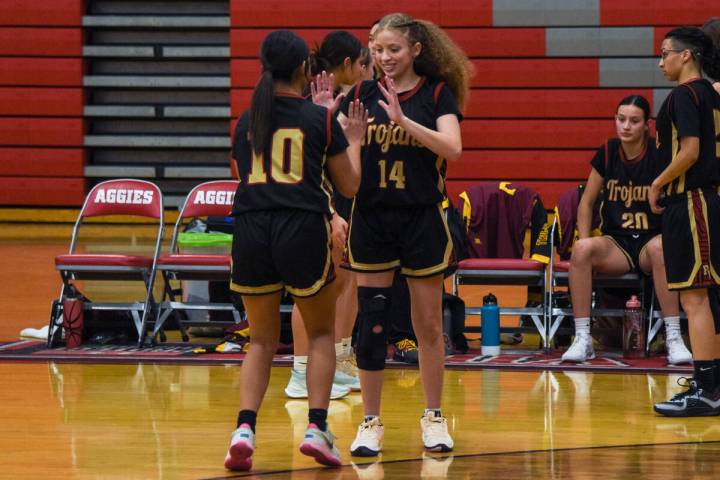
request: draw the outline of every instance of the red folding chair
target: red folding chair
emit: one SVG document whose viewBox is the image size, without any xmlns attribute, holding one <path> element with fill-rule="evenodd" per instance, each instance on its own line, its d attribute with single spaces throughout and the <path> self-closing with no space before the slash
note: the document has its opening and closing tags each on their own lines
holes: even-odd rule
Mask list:
<svg viewBox="0 0 720 480">
<path fill-rule="evenodd" d="M 470 258 L 459 262 L 457 270 L 453 277 L 453 293 L 457 295 L 458 285 L 512 285 L 533 287 L 542 293 L 542 301 L 536 306 L 500 306 L 500 315 L 526 315 L 530 317 L 545 346 L 546 342 L 547 322 L 545 304 L 546 290 L 545 249 L 529 258 L 523 258 L 523 246 L 526 231 L 532 227 L 537 235 L 547 235 L 547 215 L 538 194 L 530 188 L 508 182 L 478 184 L 461 195 L 460 209 L 468 227 L 471 255 L 480 258 Z M 481 308 L 467 308 L 465 313 L 480 315 Z M 502 331 L 518 331 L 522 328 L 503 328 Z M 479 331 L 477 327 L 466 327 L 466 331 Z"/>
<path fill-rule="evenodd" d="M 239 312 L 232 303 L 222 303 L 178 301 L 176 297 L 177 291 L 171 287 L 170 281 L 175 280 L 230 281 L 231 256 L 224 254 L 180 254 L 177 242 L 179 233 L 186 220 L 194 217 L 227 216 L 231 213 L 234 198 L 239 182 L 230 180 L 205 182 L 195 187 L 188 195 L 181 209 L 174 227 L 169 253 L 160 256 L 157 263 L 157 270 L 162 274 L 164 281 L 164 293 L 158 309 L 153 334 L 157 335 L 170 315 L 174 315 L 183 334 L 183 339 L 188 340 L 184 327 L 195 325 L 210 325 L 216 322 L 205 321 L 197 322 L 187 320 L 176 312 L 180 311 L 194 310 L 217 311 L 228 311 L 232 313 L 235 323 L 240 323 L 242 319 Z"/>
<path fill-rule="evenodd" d="M 57 256 L 55 260 L 56 269 L 60 273 L 63 284 L 59 299 L 55 303 L 49 325 L 48 345 L 53 346 L 54 342 L 60 337 L 59 333 L 62 326 L 62 302 L 72 294 L 74 280 L 122 280 L 143 281 L 145 288 L 145 294 L 142 302 L 124 303 L 105 303 L 85 302 L 83 307 L 85 311 L 125 310 L 131 313 L 138 335 L 138 345 L 142 346 L 149 314 L 154 302 L 152 292 L 155 276 L 155 265 L 160 251 L 164 228 L 162 193 L 157 185 L 143 180 L 125 179 L 116 179 L 103 182 L 95 186 L 88 194 L 81 209 L 72 231 L 69 253 Z M 158 222 L 153 256 L 129 254 L 93 254 L 75 253 L 80 227 L 85 219 L 93 217 L 127 215 L 150 218 Z"/>
</svg>

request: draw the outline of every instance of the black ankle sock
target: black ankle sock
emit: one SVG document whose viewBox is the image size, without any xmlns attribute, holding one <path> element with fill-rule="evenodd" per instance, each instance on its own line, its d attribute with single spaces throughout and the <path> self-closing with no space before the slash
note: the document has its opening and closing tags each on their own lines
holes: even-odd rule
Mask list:
<svg viewBox="0 0 720 480">
<path fill-rule="evenodd" d="M 256 424 L 257 412 L 250 410 L 241 410 L 238 415 L 237 421 L 237 425 L 238 429 L 242 424 L 248 424 L 254 433 Z"/>
<path fill-rule="evenodd" d="M 327 431 L 327 415 L 328 413 L 326 409 L 311 408 L 308 415 L 309 423 L 314 424 L 322 431 Z"/>
<path fill-rule="evenodd" d="M 715 364 L 714 360 L 694 360 L 694 379 L 703 389 L 711 392 L 715 390 L 716 386 L 715 370 Z"/>
</svg>

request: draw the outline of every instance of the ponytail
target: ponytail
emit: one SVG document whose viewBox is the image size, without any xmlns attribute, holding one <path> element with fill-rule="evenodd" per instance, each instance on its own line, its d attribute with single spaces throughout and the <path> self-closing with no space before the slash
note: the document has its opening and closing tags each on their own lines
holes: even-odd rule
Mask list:
<svg viewBox="0 0 720 480">
<path fill-rule="evenodd" d="M 316 45 L 310 57 L 310 73 L 314 76 L 319 74 L 323 71 L 330 73 L 339 67 L 342 67 L 346 58 L 348 58 L 354 63 L 360 55 L 362 50 L 362 44 L 355 36 L 348 32 L 343 30 L 329 32 L 325 37 L 320 45 Z"/>
<path fill-rule="evenodd" d="M 269 145 L 274 125 L 273 113 L 274 109 L 274 94 L 275 88 L 274 81 L 279 80 L 290 81 L 298 69 L 308 57 L 308 47 L 302 39 L 292 32 L 285 30 L 278 30 L 270 33 L 263 41 L 260 52 L 260 59 L 263 70 L 260 78 L 254 90 L 250 107 L 249 130 L 249 137 L 254 153 L 261 154 Z"/>
<path fill-rule="evenodd" d="M 272 73 L 266 69 L 263 73 L 253 93 L 250 110 L 249 129 L 249 134 L 251 141 L 252 148 L 255 154 L 260 155 L 270 143 L 270 137 L 273 121 L 274 85 Z"/>
</svg>

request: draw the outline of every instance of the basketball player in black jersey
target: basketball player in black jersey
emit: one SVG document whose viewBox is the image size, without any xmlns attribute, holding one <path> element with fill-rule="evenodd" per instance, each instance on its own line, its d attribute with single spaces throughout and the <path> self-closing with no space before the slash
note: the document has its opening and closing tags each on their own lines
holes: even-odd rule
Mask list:
<svg viewBox="0 0 720 480">
<path fill-rule="evenodd" d="M 357 38 L 348 32 L 340 30 L 327 34 L 321 43 L 310 55 L 310 72 L 314 80 L 310 85 L 310 97 L 314 103 L 323 105 L 334 111 L 343 97 L 352 86 L 361 80 L 365 70 L 362 64 L 363 46 Z M 335 332 L 336 368 L 331 394 L 332 399 L 342 398 L 352 390 L 360 390 L 360 383 L 352 354 L 351 339 L 357 311 L 355 279 L 352 272 L 338 268 L 333 287 L 337 298 L 336 305 Z M 285 390 L 287 396 L 293 398 L 306 398 L 308 394 L 306 383 L 306 371 L 308 356 L 308 339 L 303 327 L 303 320 L 298 309 L 294 306 L 292 314 L 293 348 L 294 358 L 289 380 Z M 349 218 L 352 201 L 335 190 L 334 195 L 334 212 L 331 220 L 333 236 L 333 260 L 336 265 L 341 261 L 346 242 Z"/>
<path fill-rule="evenodd" d="M 363 147 L 363 174 L 360 188 L 353 206 L 348 243 L 348 261 L 358 280 L 358 332 L 356 352 L 361 381 L 365 416 L 351 447 L 354 456 L 375 456 L 382 450 L 383 426 L 379 419 L 391 295 L 390 288 L 395 270 L 399 268 L 409 283 L 414 331 L 419 339 L 421 375 L 425 392 L 426 409 L 421 419 L 424 447 L 434 451 L 450 451 L 454 446 L 440 407 L 443 378 L 444 354 L 441 319 L 442 273 L 451 260 L 452 246 L 441 205 L 443 199 L 446 161 L 459 158 L 462 148 L 459 122 L 462 117 L 458 104 L 463 106 L 467 95 L 471 67 L 463 52 L 434 24 L 402 14 L 391 14 L 381 20 L 373 36 L 375 57 L 385 76 L 380 80 L 364 82 L 349 93 L 341 110 L 344 114 L 353 98 L 360 98 L 370 111 L 370 120 Z"/>
<path fill-rule="evenodd" d="M 591 162 L 592 169 L 578 207 L 577 225 L 580 238 L 573 246 L 569 274 L 570 290 L 576 331 L 573 343 L 562 357 L 563 361 L 582 362 L 595 357 L 590 329 L 592 272 L 620 275 L 634 270 L 652 275 L 666 328 L 666 340 L 669 364 L 692 362 L 692 356 L 684 344 L 680 331 L 678 294 L 667 289 L 660 231 L 660 216 L 651 211 L 647 196 L 650 185 L 667 164 L 658 161 L 654 139 L 648 137 L 650 114 L 649 102 L 643 96 L 633 95 L 622 99 L 617 108 L 615 122 L 618 138 L 611 139 L 598 149 Z M 591 226 L 594 204 L 601 194 L 600 223 L 601 236 L 591 237 Z"/>
<path fill-rule="evenodd" d="M 680 291 L 680 300 L 687 315 L 694 360 L 694 377 L 687 385 L 687 390 L 676 395 L 668 401 L 655 404 L 655 411 L 665 416 L 700 416 L 720 414 L 720 386 L 718 366 L 720 355 L 715 339 L 720 327 L 713 318 L 707 290 L 720 285 L 720 198 L 717 193 L 720 180 L 719 154 L 720 148 L 720 97 L 708 80 L 702 78 L 702 73 L 715 80 L 720 79 L 720 52 L 715 49 L 712 40 L 697 27 L 680 27 L 667 33 L 662 43 L 659 66 L 667 79 L 677 83 L 661 107 L 657 117 L 658 147 L 660 159 L 670 163 L 652 184 L 649 197 L 654 212 L 662 214 L 662 236 L 669 289 Z"/>
<path fill-rule="evenodd" d="M 240 179 L 233 207 L 235 226 L 232 253 L 232 274 L 231 289 L 241 294 L 248 316 L 252 341 L 242 366 L 241 387 L 241 408 L 225 461 L 226 469 L 249 470 L 252 464 L 256 416 L 267 388 L 272 360 L 277 347 L 280 326 L 279 309 L 282 291 L 286 290 L 292 294 L 303 316 L 310 341 L 307 382 L 309 393 L 309 424 L 300 451 L 327 465 L 340 465 L 340 458 L 332 435 L 327 428 L 327 411 L 335 361 L 333 330 L 335 298 L 331 289 L 326 287 L 333 279 L 330 221 L 332 192 L 328 188 L 328 172 L 333 184 L 345 195 L 352 196 L 358 187 L 360 164 L 360 146 L 367 123 L 367 114 L 359 102 L 353 102 L 343 130 L 330 111 L 305 100 L 300 94 L 307 83 L 306 64 L 309 51 L 303 40 L 290 31 L 274 31 L 263 42 L 260 53 L 263 72 L 253 94 L 251 106 L 239 119 L 234 136 L 233 156 L 236 160 Z"/>
</svg>

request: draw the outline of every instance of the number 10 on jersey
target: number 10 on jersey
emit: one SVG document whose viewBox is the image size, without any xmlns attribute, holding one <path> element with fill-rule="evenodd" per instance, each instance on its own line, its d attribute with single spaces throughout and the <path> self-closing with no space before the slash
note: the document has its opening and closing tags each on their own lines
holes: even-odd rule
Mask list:
<svg viewBox="0 0 720 480">
<path fill-rule="evenodd" d="M 380 173 L 379 184 L 380 188 L 388 188 L 388 182 L 395 182 L 395 188 L 404 189 L 406 180 L 404 173 L 404 162 L 400 160 L 390 162 L 392 163 L 388 174 L 388 162 L 385 160 L 378 161 Z"/>
</svg>

